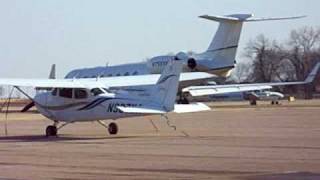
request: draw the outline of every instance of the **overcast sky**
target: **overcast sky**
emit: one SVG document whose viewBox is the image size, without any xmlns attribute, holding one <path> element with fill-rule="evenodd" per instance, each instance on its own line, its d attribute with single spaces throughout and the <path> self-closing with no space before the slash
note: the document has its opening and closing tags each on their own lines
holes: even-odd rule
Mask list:
<svg viewBox="0 0 320 180">
<path fill-rule="evenodd" d="M 62 77 L 73 68 L 98 66 L 105 65 L 108 61 L 110 65 L 132 62 L 138 62 L 157 55 L 162 55 L 171 52 L 187 51 L 192 50 L 198 52 L 204 51 L 210 42 L 218 24 L 197 18 L 197 16 L 205 14 L 218 15 L 237 13 L 253 13 L 257 17 L 291 16 L 302 15 L 308 15 L 308 18 L 293 21 L 248 23 L 244 25 L 238 56 L 238 60 L 242 58 L 241 53 L 247 42 L 262 33 L 269 37 L 281 41 L 286 39 L 292 29 L 304 26 L 319 26 L 320 12 L 319 14 L 320 1 L 316 0 L 227 0 L 161 0 L 156 1 L 146 0 L 137 0 L 133 1 L 123 0 L 112 1 L 104 0 L 90 0 L 84 1 L 76 0 L 0 0 L 0 77 L 8 77 L 47 78 L 51 64 L 57 63 L 58 77 Z"/>
</svg>

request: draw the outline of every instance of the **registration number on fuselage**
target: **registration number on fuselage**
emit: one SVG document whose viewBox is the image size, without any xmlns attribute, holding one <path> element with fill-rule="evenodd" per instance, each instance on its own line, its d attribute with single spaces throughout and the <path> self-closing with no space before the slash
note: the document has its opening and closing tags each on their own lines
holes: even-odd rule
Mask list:
<svg viewBox="0 0 320 180">
<path fill-rule="evenodd" d="M 120 109 L 116 108 L 120 106 L 121 107 L 139 107 L 143 105 L 141 104 L 125 103 L 111 103 L 108 105 L 107 112 L 112 113 L 123 113 Z"/>
</svg>

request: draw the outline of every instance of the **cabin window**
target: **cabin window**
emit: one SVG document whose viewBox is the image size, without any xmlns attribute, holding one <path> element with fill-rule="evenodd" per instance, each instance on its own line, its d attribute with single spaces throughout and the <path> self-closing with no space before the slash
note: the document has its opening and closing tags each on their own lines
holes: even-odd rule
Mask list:
<svg viewBox="0 0 320 180">
<path fill-rule="evenodd" d="M 60 97 L 68 98 L 72 98 L 72 91 L 74 91 L 70 88 L 63 88 L 59 90 L 59 93 Z"/>
<path fill-rule="evenodd" d="M 74 92 L 75 98 L 78 99 L 84 99 L 88 97 L 87 91 L 84 89 L 75 89 Z"/>
<path fill-rule="evenodd" d="M 58 89 L 56 88 L 55 87 L 52 91 L 52 96 L 57 96 Z"/>
<path fill-rule="evenodd" d="M 95 88 L 90 91 L 94 97 L 95 96 L 96 96 L 100 94 L 104 93 L 101 89 L 97 88 Z"/>
</svg>

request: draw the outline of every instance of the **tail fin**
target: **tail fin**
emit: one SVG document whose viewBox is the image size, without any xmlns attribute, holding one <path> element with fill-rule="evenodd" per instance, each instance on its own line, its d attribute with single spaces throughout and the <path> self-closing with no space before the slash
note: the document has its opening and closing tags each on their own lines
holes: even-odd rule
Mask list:
<svg viewBox="0 0 320 180">
<path fill-rule="evenodd" d="M 179 53 L 174 60 L 169 61 L 169 62 L 163 71 L 158 81 L 157 82 L 154 94 L 157 98 L 155 99 L 156 103 L 160 105 L 167 111 L 172 111 L 174 108 L 174 106 L 176 99 L 178 88 L 180 76 L 181 70 L 182 72 L 183 63 L 181 58 L 179 58 Z"/>
<path fill-rule="evenodd" d="M 313 82 L 318 73 L 318 71 L 320 67 L 320 62 L 318 62 L 314 67 L 307 77 L 304 82 L 306 83 L 310 83 Z"/>
<path fill-rule="evenodd" d="M 49 75 L 49 79 L 56 79 L 56 65 L 54 64 L 52 64 L 51 69 Z"/>
<path fill-rule="evenodd" d="M 218 22 L 220 23 L 217 31 L 215 35 L 206 52 L 200 54 L 201 59 L 215 60 L 215 64 L 219 64 L 219 65 L 228 67 L 229 66 L 233 66 L 235 63 L 235 59 L 236 55 L 242 28 L 244 22 L 270 21 L 277 20 L 285 20 L 296 19 L 306 17 L 304 16 L 291 17 L 275 18 L 252 18 L 254 14 L 231 14 L 233 15 L 219 16 L 214 16 L 204 15 L 198 17 L 205 19 Z"/>
</svg>

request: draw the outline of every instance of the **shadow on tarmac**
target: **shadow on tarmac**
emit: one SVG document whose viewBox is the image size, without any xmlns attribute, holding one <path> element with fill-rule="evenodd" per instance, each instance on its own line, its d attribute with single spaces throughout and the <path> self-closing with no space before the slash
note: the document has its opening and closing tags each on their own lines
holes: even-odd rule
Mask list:
<svg viewBox="0 0 320 180">
<path fill-rule="evenodd" d="M 25 136 L 1 136 L 0 138 L 0 142 L 52 142 L 71 141 L 77 141 L 96 140 L 102 140 L 121 139 L 125 139 L 140 138 L 143 136 L 116 136 L 96 137 L 77 137 L 65 136 L 61 135 L 53 137 L 47 137 L 44 135 L 27 135 Z"/>
</svg>

